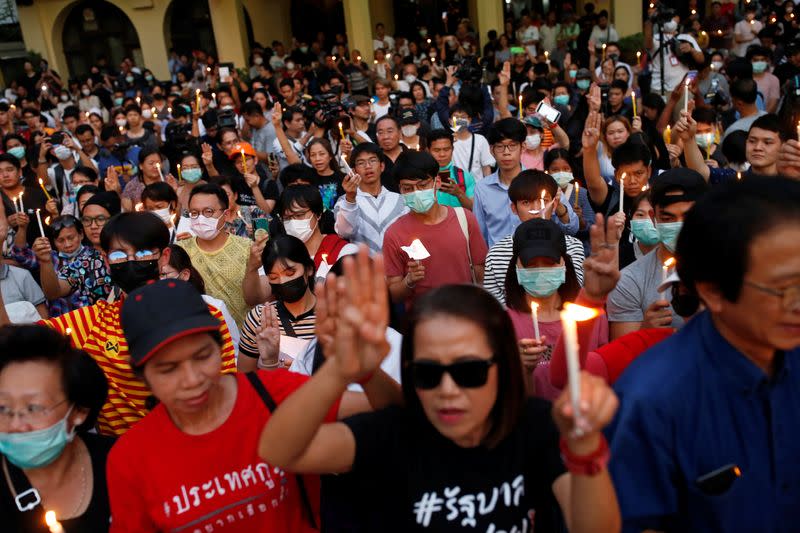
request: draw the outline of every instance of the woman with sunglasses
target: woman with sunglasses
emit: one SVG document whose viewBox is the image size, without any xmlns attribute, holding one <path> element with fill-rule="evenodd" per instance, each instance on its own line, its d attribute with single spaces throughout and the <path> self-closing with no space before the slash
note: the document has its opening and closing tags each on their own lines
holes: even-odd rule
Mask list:
<svg viewBox="0 0 800 533">
<path fill-rule="evenodd" d="M 308 382 L 286 399 L 263 428 L 258 453 L 270 463 L 298 472 L 352 472 L 361 478 L 363 487 L 380 486 L 381 531 L 460 531 L 531 530 L 544 531 L 559 530 L 559 507 L 570 532 L 620 530 L 620 514 L 612 482 L 607 471 L 608 446 L 601 432 L 615 414 L 618 399 L 601 379 L 581 373 L 581 414 L 575 418 L 567 392 L 561 395 L 553 406 L 539 399 L 525 399 L 522 373 L 511 322 L 494 297 L 474 286 L 444 286 L 422 297 L 412 311 L 402 349 L 402 379 L 405 407 L 387 409 L 325 425 L 326 412 L 351 382 L 365 383 L 366 390 L 377 385 L 371 377 L 388 350 L 385 339 L 388 308 L 382 256 L 376 256 L 371 264 L 364 248 L 356 260 L 345 259 L 345 278 L 318 288 L 319 306 L 336 315 L 335 353 Z"/>
</svg>

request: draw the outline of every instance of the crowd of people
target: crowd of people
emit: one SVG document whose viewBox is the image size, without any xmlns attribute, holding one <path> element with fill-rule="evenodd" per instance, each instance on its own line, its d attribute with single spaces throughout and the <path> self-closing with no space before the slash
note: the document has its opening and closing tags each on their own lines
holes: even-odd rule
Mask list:
<svg viewBox="0 0 800 533">
<path fill-rule="evenodd" d="M 100 56 L 89 73 L 68 79 L 30 60 L 0 98 L 0 460 L 0 513 L 9 531 L 93 532 L 340 531 L 789 531 L 800 518 L 800 462 L 796 458 L 800 405 L 800 45 L 793 1 L 712 2 L 705 18 L 694 0 L 683 13 L 655 0 L 645 15 L 642 49 L 624 47 L 605 10 L 574 13 L 567 4 L 542 16 L 512 2 L 505 27 L 478 37 L 469 18 L 443 18 L 444 31 L 420 27 L 415 35 L 390 35 L 377 23 L 372 50 L 350 49 L 345 35 L 252 47 L 248 65 L 238 69 L 203 51 L 171 53 L 166 81 L 127 57 L 117 66 Z"/>
</svg>

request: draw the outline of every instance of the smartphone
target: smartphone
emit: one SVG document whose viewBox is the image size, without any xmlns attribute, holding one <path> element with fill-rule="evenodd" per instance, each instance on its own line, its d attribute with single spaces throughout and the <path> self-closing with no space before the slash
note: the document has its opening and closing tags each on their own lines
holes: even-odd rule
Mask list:
<svg viewBox="0 0 800 533">
<path fill-rule="evenodd" d="M 451 182 L 450 171 L 451 170 L 447 169 L 445 170 L 441 170 L 438 172 L 438 176 L 440 180 L 440 181 L 445 182 Z"/>
<path fill-rule="evenodd" d="M 218 72 L 219 72 L 220 81 L 225 82 L 230 81 L 231 77 L 231 72 L 234 67 L 233 63 L 227 62 L 225 63 L 220 63 Z"/>
<path fill-rule="evenodd" d="M 692 70 L 688 72 L 686 76 L 686 80 L 690 82 L 694 82 L 697 77 L 698 73 L 698 71 L 696 70 Z"/>
<path fill-rule="evenodd" d="M 255 240 L 259 240 L 265 236 L 269 236 L 269 219 L 265 218 L 256 218 L 252 220 L 253 228 L 253 233 Z"/>
<path fill-rule="evenodd" d="M 554 108 L 547 104 L 542 100 L 537 106 L 536 113 L 544 117 L 549 123 L 555 124 L 560 120 L 561 113 Z"/>
<path fill-rule="evenodd" d="M 447 12 L 448 11 L 443 11 L 442 14 L 442 19 L 445 19 L 446 20 L 448 15 Z"/>
<path fill-rule="evenodd" d="M 64 135 L 64 134 L 60 132 L 55 132 L 57 133 L 53 133 L 50 137 L 50 143 L 53 145 L 59 145 L 63 143 Z"/>
<path fill-rule="evenodd" d="M 521 54 L 525 54 L 525 49 L 522 47 L 511 47 L 509 52 L 513 55 Z"/>
<path fill-rule="evenodd" d="M 696 479 L 696 485 L 703 493 L 711 495 L 719 495 L 729 490 L 731 486 L 737 478 L 741 476 L 741 469 L 737 466 L 733 464 L 729 464 L 701 476 Z"/>
</svg>

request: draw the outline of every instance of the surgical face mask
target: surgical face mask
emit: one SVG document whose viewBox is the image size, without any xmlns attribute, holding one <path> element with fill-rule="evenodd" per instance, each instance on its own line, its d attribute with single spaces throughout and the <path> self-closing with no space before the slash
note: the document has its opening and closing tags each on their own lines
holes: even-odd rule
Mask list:
<svg viewBox="0 0 800 533">
<path fill-rule="evenodd" d="M 582 90 L 588 90 L 591 84 L 591 81 L 587 79 L 580 79 L 576 81 L 576 83 L 577 87 Z"/>
<path fill-rule="evenodd" d="M 277 284 L 269 283 L 273 294 L 277 300 L 290 303 L 296 302 L 303 298 L 307 290 L 308 282 L 305 275 L 300 275 L 302 276 L 281 284 Z"/>
<path fill-rule="evenodd" d="M 202 170 L 199 168 L 190 168 L 182 170 L 181 175 L 182 179 L 190 183 L 196 183 L 201 179 L 202 175 Z"/>
<path fill-rule="evenodd" d="M 403 199 L 405 205 L 414 212 L 420 214 L 428 212 L 433 206 L 435 202 L 435 188 L 434 188 L 408 193 L 402 195 Z"/>
<path fill-rule="evenodd" d="M 719 61 L 713 61 L 711 64 L 712 69 L 715 71 L 719 72 L 723 67 L 723 62 Z"/>
<path fill-rule="evenodd" d="M 653 246 L 660 241 L 659 233 L 650 217 L 645 219 L 631 219 L 631 231 L 639 242 L 646 246 Z"/>
<path fill-rule="evenodd" d="M 663 26 L 663 31 L 666 33 L 672 33 L 676 32 L 678 27 L 678 23 L 673 20 L 668 21 L 670 22 L 666 22 Z"/>
<path fill-rule="evenodd" d="M 109 273 L 113 283 L 127 294 L 151 281 L 159 279 L 159 273 L 158 260 L 149 260 L 143 261 L 129 260 L 124 262 L 111 264 Z"/>
<path fill-rule="evenodd" d="M 707 148 L 713 144 L 713 135 L 705 134 L 696 134 L 695 137 L 696 144 L 701 148 Z"/>
<path fill-rule="evenodd" d="M 21 146 L 19 146 L 8 149 L 8 153 L 14 156 L 18 159 L 21 160 L 25 155 L 25 147 Z"/>
<path fill-rule="evenodd" d="M 555 180 L 559 187 L 564 188 L 574 179 L 572 172 L 568 172 L 559 172 L 551 173 L 550 176 Z"/>
<path fill-rule="evenodd" d="M 116 127 L 125 127 L 127 123 L 128 122 L 124 119 L 118 119 L 114 121 L 116 122 L 114 123 L 118 126 Z"/>
<path fill-rule="evenodd" d="M 88 97 L 91 93 L 92 92 L 88 89 L 82 89 L 81 93 L 85 96 L 87 96 Z"/>
<path fill-rule="evenodd" d="M 401 131 L 403 136 L 406 137 L 410 137 L 414 136 L 417 132 L 419 126 L 415 125 L 407 125 L 401 127 Z"/>
<path fill-rule="evenodd" d="M 150 212 L 159 217 L 167 226 L 171 226 L 171 220 L 172 214 L 170 208 L 165 208 L 161 209 L 157 209 Z"/>
<path fill-rule="evenodd" d="M 566 106 L 569 104 L 570 99 L 569 95 L 556 95 L 553 99 L 554 103 L 559 105 Z"/>
<path fill-rule="evenodd" d="M 152 118 L 152 111 L 148 108 L 144 108 L 146 109 L 142 109 L 142 117 L 146 119 L 148 119 Z"/>
<path fill-rule="evenodd" d="M 263 58 L 259 56 L 255 56 L 257 57 L 254 57 L 253 61 L 255 65 L 262 65 L 263 63 Z"/>
<path fill-rule="evenodd" d="M 60 160 L 66 160 L 72 157 L 73 153 L 70 149 L 62 145 L 56 145 L 53 150 L 56 157 Z"/>
<path fill-rule="evenodd" d="M 67 102 L 69 99 L 69 95 L 67 94 L 63 94 L 63 92 L 60 96 L 60 98 L 63 102 Z"/>
<path fill-rule="evenodd" d="M 410 84 L 416 80 L 416 77 L 412 74 L 408 74 L 404 76 L 404 80 L 408 83 Z"/>
<path fill-rule="evenodd" d="M 569 77 L 574 79 L 577 74 L 577 70 L 570 70 L 568 71 Z"/>
<path fill-rule="evenodd" d="M 207 217 L 203 215 L 199 215 L 196 219 L 191 219 L 190 227 L 197 237 L 202 240 L 212 240 L 219 234 L 220 230 L 218 226 L 220 218 Z"/>
<path fill-rule="evenodd" d="M 752 64 L 753 71 L 755 74 L 759 74 L 764 72 L 768 69 L 767 68 L 768 65 L 766 61 L 753 61 Z"/>
<path fill-rule="evenodd" d="M 656 225 L 660 240 L 667 250 L 674 253 L 677 245 L 677 241 L 683 224 L 683 222 L 675 222 L 671 223 L 660 223 Z"/>
<path fill-rule="evenodd" d="M 122 97 L 115 97 L 113 100 L 113 104 L 116 106 L 121 106 L 124 100 Z"/>
<path fill-rule="evenodd" d="M 456 129 L 460 130 L 463 128 L 468 128 L 471 122 L 467 119 L 461 118 L 460 119 L 456 119 Z"/>
<path fill-rule="evenodd" d="M 294 70 L 295 66 L 295 63 L 293 62 L 287 62 L 286 65 L 287 70 Z"/>
<path fill-rule="evenodd" d="M 306 53 L 308 52 L 308 47 L 306 46 L 301 46 L 300 49 L 301 52 L 305 54 Z"/>
<path fill-rule="evenodd" d="M 72 410 L 71 406 L 65 417 L 54 424 L 44 429 L 21 433 L 0 433 L 0 451 L 11 463 L 20 468 L 27 469 L 43 467 L 51 463 L 60 456 L 67 444 L 73 440 L 75 433 L 75 428 L 67 432 L 67 419 Z"/>
<path fill-rule="evenodd" d="M 73 252 L 65 253 L 67 252 L 58 252 L 59 259 L 60 258 L 65 260 L 69 260 L 73 259 L 78 256 L 81 251 L 82 247 L 82 246 L 79 245 Z"/>
<path fill-rule="evenodd" d="M 153 76 L 148 74 L 148 75 L 145 76 L 145 80 L 149 82 L 152 82 L 154 78 L 153 77 Z"/>
<path fill-rule="evenodd" d="M 307 219 L 298 219 L 288 220 L 284 222 L 284 226 L 286 233 L 299 239 L 304 243 L 309 240 L 313 233 L 314 229 L 311 225 L 311 218 Z"/>
<path fill-rule="evenodd" d="M 419 32 L 420 36 L 424 38 L 426 37 L 428 33 L 427 29 L 423 28 L 419 30 Z"/>
<path fill-rule="evenodd" d="M 554 293 L 565 283 L 566 277 L 566 266 L 559 266 L 557 267 L 531 268 L 516 267 L 517 281 L 530 296 L 537 298 L 543 298 L 551 296 Z"/>
<path fill-rule="evenodd" d="M 541 134 L 534 134 L 526 136 L 526 146 L 530 149 L 535 149 L 539 147 L 541 143 Z"/>
</svg>

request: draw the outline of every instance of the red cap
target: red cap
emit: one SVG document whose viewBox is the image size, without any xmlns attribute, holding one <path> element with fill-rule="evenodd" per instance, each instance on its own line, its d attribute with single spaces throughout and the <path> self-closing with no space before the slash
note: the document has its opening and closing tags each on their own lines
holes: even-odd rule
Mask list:
<svg viewBox="0 0 800 533">
<path fill-rule="evenodd" d="M 228 153 L 229 159 L 233 159 L 238 156 L 241 157 L 242 150 L 246 156 L 258 157 L 257 156 L 256 152 L 250 143 L 244 142 L 238 142 Z"/>
</svg>

